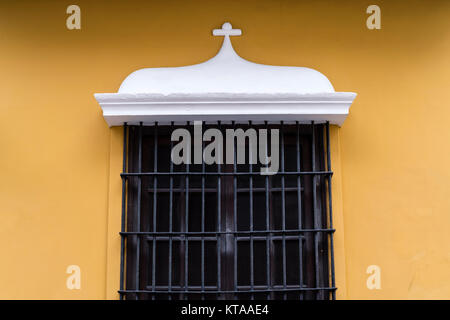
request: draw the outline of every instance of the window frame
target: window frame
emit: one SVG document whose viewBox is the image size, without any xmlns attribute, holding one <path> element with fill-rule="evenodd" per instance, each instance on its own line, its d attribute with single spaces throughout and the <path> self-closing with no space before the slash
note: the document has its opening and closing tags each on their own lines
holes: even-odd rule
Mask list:
<svg viewBox="0 0 450 320">
<path fill-rule="evenodd" d="M 325 255 L 327 262 L 324 268 L 322 263 L 313 265 L 315 274 L 320 274 L 319 282 L 314 276 L 314 284 L 310 283 L 304 292 L 315 291 L 315 298 L 324 299 L 330 297 L 335 298 L 333 236 L 334 230 L 332 226 L 331 175 L 332 177 L 330 158 L 329 135 L 329 123 L 319 124 L 311 122 L 312 145 L 312 155 L 316 155 L 314 150 L 323 150 L 322 156 L 318 157 L 312 156 L 311 162 L 312 172 L 301 172 L 308 175 L 312 173 L 313 184 L 317 184 L 317 180 L 324 180 L 320 184 L 321 202 L 315 201 L 316 205 L 321 205 L 322 219 L 326 220 L 329 227 L 320 229 L 320 225 L 313 225 L 312 229 L 316 229 L 315 232 L 304 231 L 309 236 L 313 233 L 316 238 L 325 238 L 313 242 L 330 245 L 314 248 L 315 252 Z M 124 253 L 131 247 L 125 243 L 127 238 L 134 238 L 130 241 L 140 241 L 136 233 L 125 231 L 131 229 L 136 222 L 126 216 L 128 212 L 136 212 L 136 204 L 131 193 L 127 192 L 129 185 L 141 179 L 142 168 L 138 159 L 142 159 L 142 139 L 133 139 L 129 130 L 143 130 L 142 122 L 140 126 L 131 126 L 124 125 L 124 156 L 122 177 L 123 181 L 122 200 L 122 221 L 121 278 L 121 285 L 119 291 L 121 298 L 136 292 L 136 285 L 127 281 L 127 290 L 124 283 L 125 271 L 128 279 L 133 274 L 132 269 L 136 267 L 129 255 Z M 229 189 L 235 182 L 227 182 L 229 179 L 233 180 L 233 175 L 224 175 L 221 180 L 223 188 Z M 234 191 L 222 191 L 222 197 L 229 197 Z M 139 295 L 150 294 L 154 291 L 140 290 Z M 230 174 L 233 169 L 228 165 L 226 169 Z M 222 209 L 227 214 L 234 210 Z M 137 156 L 131 153 L 138 148 Z M 229 206 L 232 200 L 228 200 L 225 204 Z M 227 293 L 224 298 L 233 298 Z M 222 224 L 230 221 L 230 216 Z M 299 123 L 295 122 L 294 126 L 299 127 Z M 152 128 L 158 128 L 157 122 Z M 308 191 L 317 193 L 317 189 Z M 154 135 L 156 144 L 158 136 Z M 233 287 L 225 282 L 228 288 Z M 312 269 L 310 264 L 306 269 Z M 284 124 L 286 128 L 291 124 Z M 133 298 L 140 298 L 136 294 Z M 138 176 L 138 179 L 129 178 Z M 314 212 L 318 211 L 315 205 Z M 316 193 L 315 199 L 319 198 Z M 271 216 L 274 214 L 271 209 Z M 228 277 L 229 282 L 232 277 Z M 132 246 L 137 245 L 133 242 Z M 269 295 L 273 296 L 271 291 Z"/>
</svg>

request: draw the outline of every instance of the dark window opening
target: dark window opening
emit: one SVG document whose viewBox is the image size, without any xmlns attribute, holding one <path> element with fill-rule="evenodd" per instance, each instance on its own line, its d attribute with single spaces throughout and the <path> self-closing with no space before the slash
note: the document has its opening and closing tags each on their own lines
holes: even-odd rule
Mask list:
<svg viewBox="0 0 450 320">
<path fill-rule="evenodd" d="M 171 142 L 171 133 L 178 127 L 188 129 L 194 138 L 192 122 L 182 126 L 156 124 L 151 126 L 124 126 L 123 203 L 120 296 L 125 299 L 335 299 L 335 293 L 332 213 L 331 200 L 331 173 L 328 124 L 219 124 L 203 124 L 203 132 L 209 128 L 218 128 L 223 133 L 225 146 L 225 128 L 280 129 L 280 168 L 276 175 L 260 175 L 261 164 L 202 164 L 174 165 L 171 159 L 171 149 L 176 142 Z"/>
</svg>

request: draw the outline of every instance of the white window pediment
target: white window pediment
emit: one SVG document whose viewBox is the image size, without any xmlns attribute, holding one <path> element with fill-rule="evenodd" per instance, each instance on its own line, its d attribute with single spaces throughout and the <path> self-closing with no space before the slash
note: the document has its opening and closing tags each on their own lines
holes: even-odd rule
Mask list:
<svg viewBox="0 0 450 320">
<path fill-rule="evenodd" d="M 310 68 L 298 67 L 264 65 L 251 62 L 239 57 L 233 48 L 229 37 L 242 34 L 239 29 L 232 29 L 231 24 L 225 23 L 222 28 L 213 31 L 213 35 L 225 36 L 222 47 L 216 56 L 205 62 L 195 65 L 179 67 L 147 68 L 138 70 L 130 74 L 122 83 L 117 93 L 96 93 L 95 97 L 101 106 L 105 120 L 111 126 L 122 125 L 125 121 L 129 124 L 161 122 L 182 122 L 198 120 L 209 121 L 278 121 L 322 122 L 327 121 L 333 124 L 341 125 L 347 116 L 356 94 L 351 92 L 335 92 L 331 83 L 323 74 Z"/>
</svg>

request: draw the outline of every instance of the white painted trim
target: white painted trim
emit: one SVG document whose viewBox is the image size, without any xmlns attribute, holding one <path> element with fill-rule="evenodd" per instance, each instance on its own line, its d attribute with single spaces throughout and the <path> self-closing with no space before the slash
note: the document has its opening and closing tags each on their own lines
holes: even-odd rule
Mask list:
<svg viewBox="0 0 450 320">
<path fill-rule="evenodd" d="M 356 96 L 354 92 L 337 92 L 333 93 L 311 94 L 229 94 L 215 93 L 190 95 L 186 94 L 142 94 L 110 93 L 94 94 L 103 111 L 103 115 L 109 126 L 119 126 L 126 122 L 131 125 L 140 123 L 149 124 L 156 122 L 162 123 L 194 121 L 234 121 L 239 122 L 252 121 L 256 122 L 267 121 L 298 121 L 302 122 L 313 121 L 321 122 L 328 121 L 332 124 L 341 125 L 346 118 L 351 104 Z"/>
<path fill-rule="evenodd" d="M 333 124 L 342 125 L 357 94 L 350 92 L 336 92 L 328 79 L 318 71 L 309 68 L 299 67 L 263 65 L 244 60 L 234 51 L 229 37 L 243 34 L 240 29 L 233 29 L 230 23 L 224 23 L 221 29 L 215 29 L 212 34 L 225 37 L 221 48 L 216 56 L 202 63 L 190 66 L 140 69 L 132 73 L 122 82 L 118 93 L 99 93 L 94 95 L 103 110 L 104 118 L 110 126 L 119 126 L 126 122 L 130 124 L 144 123 L 149 124 L 156 122 L 162 123 L 196 121 L 234 121 L 238 122 L 255 121 L 301 121 L 328 121 Z"/>
</svg>

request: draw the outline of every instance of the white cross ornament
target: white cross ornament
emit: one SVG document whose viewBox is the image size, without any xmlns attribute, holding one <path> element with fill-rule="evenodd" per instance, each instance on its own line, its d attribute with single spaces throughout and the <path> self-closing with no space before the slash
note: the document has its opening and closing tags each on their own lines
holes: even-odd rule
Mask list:
<svg viewBox="0 0 450 320">
<path fill-rule="evenodd" d="M 226 36 L 224 37 L 233 36 L 238 36 L 242 35 L 242 33 L 241 29 L 233 29 L 231 24 L 228 22 L 227 22 L 222 25 L 222 29 L 214 29 L 213 31 L 213 35 L 216 36 Z"/>
</svg>

